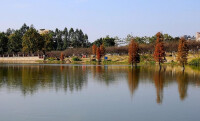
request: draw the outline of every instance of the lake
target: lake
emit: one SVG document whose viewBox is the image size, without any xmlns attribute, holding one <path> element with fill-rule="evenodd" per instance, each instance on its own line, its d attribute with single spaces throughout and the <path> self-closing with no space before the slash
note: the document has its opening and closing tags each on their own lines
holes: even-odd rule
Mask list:
<svg viewBox="0 0 200 121">
<path fill-rule="evenodd" d="M 76 65 L 59 65 L 54 64 L 50 65 L 46 64 L 0 64 L 0 121 L 200 121 L 200 69 L 191 67 L 186 67 L 186 70 L 183 72 L 181 67 L 164 66 L 160 72 L 158 67 L 151 66 L 143 67 L 131 68 L 128 66 L 108 66 Z"/>
</svg>

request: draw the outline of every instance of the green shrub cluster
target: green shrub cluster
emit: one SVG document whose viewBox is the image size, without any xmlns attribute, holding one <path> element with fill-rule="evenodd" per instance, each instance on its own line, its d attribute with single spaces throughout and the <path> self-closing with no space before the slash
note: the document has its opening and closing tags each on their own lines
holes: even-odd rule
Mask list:
<svg viewBox="0 0 200 121">
<path fill-rule="evenodd" d="M 77 57 L 73 57 L 72 60 L 75 61 L 83 61 L 81 59 Z"/>
<path fill-rule="evenodd" d="M 189 63 L 189 65 L 198 66 L 200 66 L 200 58 L 198 58 L 191 60 Z"/>
</svg>

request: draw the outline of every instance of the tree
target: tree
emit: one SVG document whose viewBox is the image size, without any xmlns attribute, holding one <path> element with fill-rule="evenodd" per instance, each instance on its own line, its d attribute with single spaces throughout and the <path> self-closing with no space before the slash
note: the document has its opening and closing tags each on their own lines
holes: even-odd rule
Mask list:
<svg viewBox="0 0 200 121">
<path fill-rule="evenodd" d="M 155 49 L 154 53 L 154 57 L 155 61 L 159 63 L 160 68 L 161 70 L 161 63 L 164 63 L 165 57 L 165 52 L 164 47 L 162 34 L 159 32 L 156 34 L 157 37 Z"/>
<path fill-rule="evenodd" d="M 106 51 L 103 43 L 100 47 L 100 52 L 101 54 L 100 55 L 101 57 L 105 55 L 105 51 Z"/>
<path fill-rule="evenodd" d="M 101 60 L 101 54 L 100 49 L 101 48 L 97 47 L 96 54 L 98 62 L 102 61 Z"/>
<path fill-rule="evenodd" d="M 43 40 L 42 46 L 43 45 L 42 49 L 44 56 L 46 53 L 46 51 L 51 51 L 53 48 L 53 35 L 50 33 L 46 33 L 48 34 L 43 34 L 41 35 Z"/>
<path fill-rule="evenodd" d="M 64 38 L 64 40 L 63 49 L 67 49 L 68 48 L 70 44 L 68 36 L 68 31 L 66 27 L 63 32 Z"/>
<path fill-rule="evenodd" d="M 36 29 L 32 28 L 30 28 L 24 35 L 22 38 L 22 44 L 23 50 L 24 52 L 28 52 L 30 55 L 30 52 L 33 53 L 37 51 L 38 51 L 42 50 L 43 44 L 42 38 L 40 34 L 38 33 Z"/>
<path fill-rule="evenodd" d="M 98 39 L 92 43 L 98 46 L 102 45 L 103 43 L 105 47 L 108 47 L 115 46 L 115 38 L 111 38 L 108 36 L 104 37 L 106 38 L 102 38 Z"/>
<path fill-rule="evenodd" d="M 64 60 L 64 56 L 62 52 L 61 51 L 60 60 L 63 61 Z"/>
<path fill-rule="evenodd" d="M 8 39 L 5 33 L 0 33 L 0 53 L 3 54 L 6 52 L 7 52 L 7 51 L 8 47 L 7 49 Z"/>
<path fill-rule="evenodd" d="M 84 47 L 89 47 L 88 36 L 86 33 L 84 36 Z"/>
<path fill-rule="evenodd" d="M 63 50 L 63 43 L 62 36 L 63 32 L 56 28 L 54 35 L 55 39 L 54 37 L 56 44 L 56 50 Z"/>
<path fill-rule="evenodd" d="M 9 52 L 13 52 L 16 53 L 21 51 L 22 45 L 21 34 L 19 30 L 16 30 L 18 31 L 14 31 L 16 32 L 12 34 L 7 38 L 9 38 L 8 43 L 8 50 Z"/>
<path fill-rule="evenodd" d="M 68 39 L 70 42 L 70 46 L 72 46 L 72 44 L 74 33 L 74 29 L 72 28 L 70 28 L 69 32 Z"/>
<path fill-rule="evenodd" d="M 93 55 L 96 55 L 97 46 L 94 44 L 92 47 L 92 51 Z"/>
<path fill-rule="evenodd" d="M 177 59 L 182 66 L 184 71 L 185 68 L 185 64 L 187 64 L 187 59 L 189 48 L 188 50 L 187 40 L 186 42 L 185 38 L 182 37 L 179 41 L 178 52 L 178 58 Z"/>
<path fill-rule="evenodd" d="M 136 67 L 138 62 L 139 63 L 140 62 L 139 47 L 138 43 L 137 43 L 132 39 L 129 45 L 129 54 L 128 52 L 129 56 L 129 63 L 133 66 L 134 63 Z"/>
<path fill-rule="evenodd" d="M 30 27 L 28 26 L 24 23 L 20 29 L 19 30 L 19 31 L 22 37 L 26 32 L 27 32 Z"/>
<path fill-rule="evenodd" d="M 16 31 L 14 29 L 8 28 L 6 32 L 6 36 L 8 36 L 14 33 Z"/>
<path fill-rule="evenodd" d="M 102 45 L 103 43 L 105 47 L 115 46 L 115 38 L 111 38 L 113 37 L 105 36 L 107 37 L 103 39 L 103 42 Z"/>
</svg>

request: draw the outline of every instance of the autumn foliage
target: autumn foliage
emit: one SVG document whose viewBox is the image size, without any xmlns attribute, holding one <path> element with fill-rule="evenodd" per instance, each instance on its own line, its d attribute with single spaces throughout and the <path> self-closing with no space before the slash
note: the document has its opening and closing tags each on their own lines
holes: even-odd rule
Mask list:
<svg viewBox="0 0 200 121">
<path fill-rule="evenodd" d="M 187 64 L 187 58 L 189 49 L 188 48 L 187 41 L 183 38 L 182 37 L 179 41 L 178 52 L 178 58 L 177 59 L 182 66 L 183 66 L 184 68 L 185 64 Z"/>
<path fill-rule="evenodd" d="M 96 52 L 97 46 L 95 45 L 92 46 L 92 51 L 93 55 L 96 55 Z"/>
<path fill-rule="evenodd" d="M 105 55 L 105 48 L 103 43 L 101 46 L 100 44 L 100 49 L 101 57 Z"/>
<path fill-rule="evenodd" d="M 63 61 L 64 60 L 64 56 L 62 52 L 60 55 L 60 60 Z"/>
<path fill-rule="evenodd" d="M 130 44 L 129 45 L 129 54 L 128 52 L 129 56 L 129 63 L 133 65 L 134 63 L 135 65 L 140 62 L 139 48 L 138 42 L 137 44 L 134 40 L 131 40 Z"/>
<path fill-rule="evenodd" d="M 101 52 L 99 47 L 97 47 L 96 52 L 97 60 L 100 61 L 101 59 Z"/>
<path fill-rule="evenodd" d="M 163 39 L 162 35 L 159 31 L 156 35 L 157 37 L 155 49 L 154 54 L 154 58 L 156 62 L 159 62 L 159 65 L 164 62 L 165 58 L 165 53 Z"/>
</svg>

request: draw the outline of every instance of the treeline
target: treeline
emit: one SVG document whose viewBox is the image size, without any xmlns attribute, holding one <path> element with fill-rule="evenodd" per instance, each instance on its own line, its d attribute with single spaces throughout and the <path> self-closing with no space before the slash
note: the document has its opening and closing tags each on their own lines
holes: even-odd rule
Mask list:
<svg viewBox="0 0 200 121">
<path fill-rule="evenodd" d="M 64 28 L 64 30 L 60 30 L 56 28 L 55 31 L 49 30 L 51 31 L 41 33 L 32 26 L 34 25 L 28 26 L 25 23 L 21 28 L 16 30 L 8 28 L 6 32 L 0 32 L 0 54 L 11 53 L 15 53 L 24 52 L 28 53 L 43 52 L 44 54 L 48 51 L 62 51 L 68 48 L 81 48 L 79 47 L 85 48 L 89 47 L 91 45 L 89 41 L 88 40 L 88 35 L 83 33 L 83 31 L 78 29 L 74 30 L 73 28 L 70 29 Z"/>
<path fill-rule="evenodd" d="M 63 54 L 66 56 L 71 56 L 75 55 L 78 56 L 83 54 L 84 55 L 91 55 L 92 53 L 92 48 L 70 48 L 72 49 L 67 49 L 63 51 Z M 106 49 L 105 53 L 108 54 L 112 54 L 127 55 L 128 53 L 128 46 L 116 47 L 118 46 L 112 46 L 110 47 L 106 47 Z M 153 53 L 155 49 L 155 44 L 139 44 L 139 53 L 144 54 L 153 54 Z M 164 47 L 166 52 L 170 54 L 171 53 L 176 52 L 178 51 L 178 47 L 179 43 L 178 41 L 176 42 L 164 42 Z M 188 43 L 188 47 L 191 52 L 193 53 L 197 53 L 200 48 L 200 42 L 190 41 Z M 46 53 L 50 56 L 59 57 L 60 55 L 60 51 L 54 51 Z"/>
</svg>

